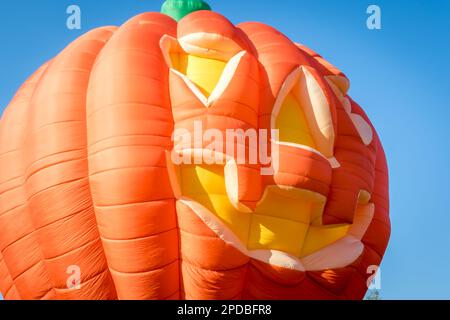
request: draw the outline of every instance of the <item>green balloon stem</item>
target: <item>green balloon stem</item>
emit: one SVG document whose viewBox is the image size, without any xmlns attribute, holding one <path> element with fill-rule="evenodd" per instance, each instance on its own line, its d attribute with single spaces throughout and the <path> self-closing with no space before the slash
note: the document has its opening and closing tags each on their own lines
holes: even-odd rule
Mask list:
<svg viewBox="0 0 450 320">
<path fill-rule="evenodd" d="M 211 10 L 211 8 L 205 1 L 201 0 L 166 0 L 162 6 L 161 13 L 165 14 L 171 17 L 175 20 L 178 21 L 187 15 L 193 12 L 203 10 Z"/>
</svg>

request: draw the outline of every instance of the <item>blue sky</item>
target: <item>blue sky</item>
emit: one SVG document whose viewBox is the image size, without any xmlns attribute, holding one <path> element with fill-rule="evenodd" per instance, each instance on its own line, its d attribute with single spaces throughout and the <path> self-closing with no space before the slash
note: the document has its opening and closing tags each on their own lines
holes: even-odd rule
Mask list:
<svg viewBox="0 0 450 320">
<path fill-rule="evenodd" d="M 277 1 L 239 0 L 208 0 L 212 7 L 236 23 L 246 21 L 260 21 L 274 26 L 294 40 L 309 46 L 345 72 L 352 82 L 351 95 L 366 111 L 379 132 L 388 156 L 390 171 L 392 238 L 382 266 L 382 297 L 386 299 L 450 299 L 450 211 L 448 201 L 450 197 L 450 124 L 450 0 L 415 1 L 399 0 L 348 0 L 344 1 L 324 0 L 291 0 Z M 7 104 L 22 82 L 41 64 L 55 55 L 76 37 L 94 27 L 105 25 L 120 25 L 134 15 L 146 11 L 159 11 L 162 0 L 131 0 L 121 1 L 99 0 L 39 0 L 4 0 L 0 6 L 0 113 Z M 66 8 L 72 4 L 80 5 L 82 12 L 82 31 L 71 31 L 66 28 Z M 378 4 L 382 11 L 382 30 L 371 31 L 366 28 L 366 9 L 371 4 Z"/>
</svg>

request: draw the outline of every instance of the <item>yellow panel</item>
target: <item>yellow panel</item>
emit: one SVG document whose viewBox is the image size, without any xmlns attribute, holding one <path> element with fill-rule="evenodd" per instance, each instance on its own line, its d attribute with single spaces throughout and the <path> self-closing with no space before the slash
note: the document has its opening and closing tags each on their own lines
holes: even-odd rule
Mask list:
<svg viewBox="0 0 450 320">
<path fill-rule="evenodd" d="M 294 194 L 288 190 L 275 190 L 274 188 L 268 187 L 261 202 L 256 209 L 257 214 L 272 216 L 281 218 L 305 223 L 309 224 L 311 218 L 314 201 L 316 197 L 312 192 L 305 191 L 303 192 L 296 192 L 294 197 Z"/>
<path fill-rule="evenodd" d="M 209 97 L 219 81 L 227 63 L 222 61 L 183 54 L 179 54 L 177 55 L 172 55 L 172 63 L 175 69 L 186 75 L 191 81 L 197 85 L 204 95 Z"/>
<path fill-rule="evenodd" d="M 307 120 L 299 102 L 291 92 L 284 101 L 276 121 L 276 128 L 279 129 L 280 141 L 289 142 L 309 146 L 316 149 L 316 146 L 310 132 Z"/>
<path fill-rule="evenodd" d="M 248 239 L 248 233 L 252 214 L 248 213 L 240 212 L 233 207 L 230 202 L 226 190 L 224 176 L 223 174 L 224 170 L 223 166 L 198 166 L 194 165 L 188 166 L 181 166 L 182 194 L 201 204 L 218 217 L 237 235 L 242 242 L 246 244 Z"/>
<path fill-rule="evenodd" d="M 249 236 L 249 229 L 251 221 L 252 213 L 241 212 L 237 211 L 231 204 L 229 200 L 227 195 L 218 195 L 208 194 L 210 195 L 195 196 L 193 199 L 197 201 L 203 205 L 216 215 L 221 221 L 225 223 L 244 244 L 248 244 L 247 243 Z"/>
<path fill-rule="evenodd" d="M 322 226 L 318 227 L 314 226 L 310 226 L 301 254 L 301 258 L 307 256 L 327 246 L 332 244 L 346 235 L 350 226 L 348 225 L 334 225 L 332 226 Z"/>
<path fill-rule="evenodd" d="M 311 215 L 311 225 L 316 226 L 321 226 L 323 223 L 323 214 L 325 206 L 325 201 L 319 203 L 319 202 L 314 203 L 312 204 Z"/>
<path fill-rule="evenodd" d="M 226 190 L 224 176 L 224 170 L 223 166 L 207 166 L 187 165 L 183 165 L 181 169 L 182 191 L 183 195 L 190 196 L 197 194 L 203 194 L 207 193 L 218 194 L 226 194 Z"/>
<path fill-rule="evenodd" d="M 296 256 L 300 255 L 301 250 L 308 228 L 307 224 L 300 223 L 278 218 L 260 215 L 253 215 L 250 231 L 249 244 L 249 249 L 271 249 L 286 252 Z"/>
</svg>

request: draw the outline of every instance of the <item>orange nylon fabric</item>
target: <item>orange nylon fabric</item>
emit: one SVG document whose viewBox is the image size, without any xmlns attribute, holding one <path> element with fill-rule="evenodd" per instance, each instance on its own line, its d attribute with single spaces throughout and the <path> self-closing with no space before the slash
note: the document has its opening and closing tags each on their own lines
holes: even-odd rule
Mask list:
<svg viewBox="0 0 450 320">
<path fill-rule="evenodd" d="M 386 158 L 377 134 L 361 107 L 347 95 L 348 81 L 344 74 L 313 51 L 292 41 L 273 28 L 259 23 L 246 23 L 235 26 L 219 13 L 200 11 L 188 15 L 178 23 L 169 17 L 158 13 L 144 13 L 133 18 L 119 28 L 107 27 L 96 29 L 77 39 L 50 62 L 37 71 L 20 89 L 3 115 L 0 125 L 0 292 L 8 299 L 362 299 L 367 290 L 368 267 L 380 264 L 390 237 L 388 174 Z M 312 191 L 327 198 L 323 216 L 323 225 L 352 224 L 362 189 L 371 195 L 370 202 L 375 205 L 374 215 L 361 241 L 364 248 L 356 261 L 339 268 L 299 271 L 271 264 L 247 255 L 223 239 L 202 220 L 194 210 L 178 198 L 169 177 L 166 154 L 173 149 L 172 134 L 175 129 L 193 130 L 194 121 L 202 120 L 203 129 L 270 129 L 274 106 L 288 76 L 301 66 L 326 99 L 334 134 L 334 159 L 340 166 L 332 167 L 328 158 L 310 150 L 281 145 L 279 169 L 273 176 L 260 176 L 261 165 L 238 165 L 239 186 L 237 201 L 255 209 L 267 186 L 279 185 Z M 178 50 L 188 49 L 203 57 L 223 55 L 225 61 L 243 51 L 235 73 L 221 95 L 206 108 L 184 80 L 171 69 L 161 43 L 165 37 L 178 41 Z M 80 270 L 80 289 L 67 287 L 73 265 Z M 368 130 L 374 134 L 369 144 L 362 139 Z"/>
</svg>

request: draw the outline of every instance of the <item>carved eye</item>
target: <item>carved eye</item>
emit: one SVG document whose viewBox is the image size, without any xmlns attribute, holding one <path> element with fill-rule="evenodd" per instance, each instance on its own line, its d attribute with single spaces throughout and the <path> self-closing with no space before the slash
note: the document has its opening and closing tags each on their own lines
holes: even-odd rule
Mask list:
<svg viewBox="0 0 450 320">
<path fill-rule="evenodd" d="M 181 42 L 176 39 L 169 36 L 164 36 L 161 40 L 160 45 L 167 64 L 168 64 L 173 72 L 185 82 L 190 89 L 207 108 L 216 100 L 220 98 L 229 85 L 235 75 L 241 60 L 245 55 L 247 51 L 237 51 L 236 54 L 230 56 L 229 52 L 225 53 L 216 52 L 212 54 L 203 51 L 197 52 L 196 48 Z"/>
<path fill-rule="evenodd" d="M 228 62 L 219 60 L 200 57 L 183 53 L 174 54 L 171 54 L 173 68 L 189 78 L 200 90 L 206 97 L 209 97 L 218 83 Z"/>
<path fill-rule="evenodd" d="M 300 67 L 290 74 L 283 85 L 275 104 L 272 116 L 272 127 L 279 130 L 279 143 L 284 144 L 288 144 L 294 147 L 309 149 L 318 153 L 329 159 L 333 157 L 334 151 L 335 134 L 332 116 L 331 107 L 326 95 L 319 83 L 308 69 L 304 67 Z"/>
<path fill-rule="evenodd" d="M 291 142 L 300 145 L 304 145 L 316 149 L 317 147 L 310 130 L 305 113 L 299 101 L 293 92 L 290 92 L 283 102 L 276 121 L 276 127 L 279 131 L 279 137 L 280 141 Z"/>
</svg>

